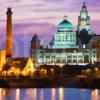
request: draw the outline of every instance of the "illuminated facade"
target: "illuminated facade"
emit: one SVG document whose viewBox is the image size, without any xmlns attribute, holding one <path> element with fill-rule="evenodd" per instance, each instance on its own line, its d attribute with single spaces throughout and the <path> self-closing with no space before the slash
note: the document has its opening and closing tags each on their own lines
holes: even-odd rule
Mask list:
<svg viewBox="0 0 100 100">
<path fill-rule="evenodd" d="M 85 4 L 86 3 L 83 3 L 82 10 L 80 12 L 80 16 L 78 18 L 78 33 L 80 33 L 80 31 L 83 31 L 81 30 L 86 29 L 88 32 L 88 34 L 92 34 L 90 22 L 90 16 L 88 14 L 87 8 Z"/>
<path fill-rule="evenodd" d="M 65 15 L 63 20 L 58 26 L 57 32 L 55 33 L 53 38 L 49 45 L 48 44 L 48 48 L 51 48 L 49 49 L 54 48 L 58 48 L 56 49 L 65 48 L 63 49 L 68 48 L 77 48 L 78 47 L 76 43 L 76 32 L 73 31 L 73 27 L 71 23 L 67 20 L 67 16 Z"/>
<path fill-rule="evenodd" d="M 2 67 L 5 65 L 6 61 L 6 50 L 0 50 L 0 70 L 2 70 Z"/>
<path fill-rule="evenodd" d="M 87 8 L 85 4 L 85 3 L 84 3 L 81 10 L 80 15 L 78 18 L 78 27 L 77 32 L 73 31 L 73 26 L 68 20 L 66 14 L 64 17 L 62 22 L 60 22 L 57 28 L 57 32 L 55 32 L 53 37 L 49 44 L 45 47 L 44 47 L 40 45 L 40 41 L 37 35 L 34 36 L 31 42 L 31 46 L 30 55 L 32 59 L 34 64 L 45 65 L 43 64 L 52 65 L 63 64 L 76 65 L 76 64 L 80 65 L 84 65 L 89 63 L 93 63 L 97 61 L 97 53 L 95 48 L 92 48 L 92 44 L 95 37 L 100 37 L 95 35 L 94 34 L 91 30 L 90 20 L 90 16 L 89 18 Z"/>
<path fill-rule="evenodd" d="M 92 42 L 92 46 L 91 46 L 93 50 L 93 52 L 97 54 L 96 59 L 97 62 L 100 62 L 100 36 L 96 36 L 93 40 Z M 94 54 L 93 56 L 95 56 Z"/>
<path fill-rule="evenodd" d="M 11 60 L 7 60 L 4 66 L 3 67 L 3 71 L 8 71 L 10 73 L 19 71 L 25 73 L 30 72 L 28 71 L 33 71 L 34 69 L 32 61 L 30 57 L 26 58 L 14 58 Z"/>
</svg>

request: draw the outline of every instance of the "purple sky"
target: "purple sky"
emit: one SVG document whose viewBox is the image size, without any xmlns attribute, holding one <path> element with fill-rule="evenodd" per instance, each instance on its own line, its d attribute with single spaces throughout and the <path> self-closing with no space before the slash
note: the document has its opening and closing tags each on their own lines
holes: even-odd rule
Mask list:
<svg viewBox="0 0 100 100">
<path fill-rule="evenodd" d="M 100 34 L 100 28 L 99 30 L 100 22 L 100 0 L 0 0 L 0 16 L 1 14 L 0 21 L 0 41 L 0 46 L 1 48 L 5 48 L 5 44 L 4 46 L 5 40 L 6 22 L 6 11 L 7 7 L 11 7 L 13 12 L 13 32 L 14 50 L 14 56 L 29 56 L 30 42 L 32 38 L 32 37 L 35 33 L 38 34 L 42 42 L 42 44 L 47 44 L 51 39 L 53 35 L 56 30 L 57 25 L 62 21 L 63 17 L 66 14 L 68 16 L 68 20 L 72 23 L 75 29 L 76 29 L 78 16 L 82 6 L 82 2 L 85 1 L 88 9 L 91 20 L 92 29 L 95 33 Z"/>
</svg>

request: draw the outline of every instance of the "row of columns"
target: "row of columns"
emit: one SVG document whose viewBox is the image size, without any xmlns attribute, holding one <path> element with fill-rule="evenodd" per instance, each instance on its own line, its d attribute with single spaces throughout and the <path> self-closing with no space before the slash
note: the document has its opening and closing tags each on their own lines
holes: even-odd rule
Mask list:
<svg viewBox="0 0 100 100">
<path fill-rule="evenodd" d="M 60 54 L 62 55 L 58 54 L 61 56 L 59 56 L 55 54 L 56 55 L 48 54 L 44 54 L 44 57 L 42 58 L 37 58 L 42 60 L 39 60 L 39 63 L 45 63 L 43 64 L 50 63 L 59 63 L 57 62 L 61 63 L 65 63 L 63 62 L 68 63 L 80 63 L 84 62 L 84 55 L 77 55 L 79 54 L 75 55 L 71 54 L 72 55 L 64 55 Z M 47 59 L 47 57 L 48 57 L 48 58 Z M 90 60 L 90 57 L 89 58 Z"/>
</svg>

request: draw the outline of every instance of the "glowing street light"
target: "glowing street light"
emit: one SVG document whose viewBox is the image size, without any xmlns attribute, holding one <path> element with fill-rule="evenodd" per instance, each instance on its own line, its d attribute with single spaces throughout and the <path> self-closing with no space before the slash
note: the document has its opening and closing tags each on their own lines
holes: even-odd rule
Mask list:
<svg viewBox="0 0 100 100">
<path fill-rule="evenodd" d="M 95 68 L 95 71 L 98 71 L 98 68 Z"/>
<path fill-rule="evenodd" d="M 62 70 L 63 66 L 64 65 L 60 64 L 60 74 L 62 78 L 63 73 Z"/>
<path fill-rule="evenodd" d="M 54 69 L 50 69 L 51 71 L 51 77 L 54 77 Z"/>
</svg>

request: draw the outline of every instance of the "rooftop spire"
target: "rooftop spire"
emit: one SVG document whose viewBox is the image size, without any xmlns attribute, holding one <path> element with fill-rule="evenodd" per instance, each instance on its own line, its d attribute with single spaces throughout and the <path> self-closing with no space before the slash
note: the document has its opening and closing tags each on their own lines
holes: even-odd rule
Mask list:
<svg viewBox="0 0 100 100">
<path fill-rule="evenodd" d="M 84 2 L 83 1 L 82 11 L 87 11 L 86 3 Z"/>
<path fill-rule="evenodd" d="M 85 5 L 85 2 L 83 2 L 83 5 Z"/>
<path fill-rule="evenodd" d="M 83 4 L 82 9 L 86 8 L 86 3 L 84 1 Z"/>
<path fill-rule="evenodd" d="M 66 21 L 68 17 L 67 17 L 65 13 L 65 16 L 62 18 Z"/>
</svg>

